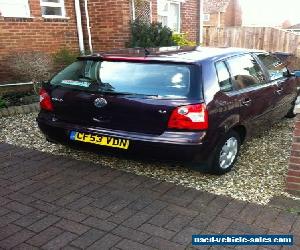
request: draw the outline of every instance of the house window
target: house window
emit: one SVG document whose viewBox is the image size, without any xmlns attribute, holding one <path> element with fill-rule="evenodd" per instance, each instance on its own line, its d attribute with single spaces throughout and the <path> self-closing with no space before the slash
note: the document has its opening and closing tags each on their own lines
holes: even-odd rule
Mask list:
<svg viewBox="0 0 300 250">
<path fill-rule="evenodd" d="M 210 14 L 204 14 L 203 19 L 203 21 L 207 22 L 210 21 Z"/>
<path fill-rule="evenodd" d="M 28 0 L 0 0 L 0 16 L 9 17 L 30 17 L 30 11 L 28 3 Z"/>
<path fill-rule="evenodd" d="M 41 5 L 42 15 L 43 17 L 52 18 L 58 18 L 65 17 L 65 13 L 64 0 L 41 0 Z"/>
<path fill-rule="evenodd" d="M 171 29 L 176 32 L 180 32 L 180 1 L 159 0 L 158 0 L 158 21 L 162 23 L 163 26 L 167 26 Z"/>
</svg>

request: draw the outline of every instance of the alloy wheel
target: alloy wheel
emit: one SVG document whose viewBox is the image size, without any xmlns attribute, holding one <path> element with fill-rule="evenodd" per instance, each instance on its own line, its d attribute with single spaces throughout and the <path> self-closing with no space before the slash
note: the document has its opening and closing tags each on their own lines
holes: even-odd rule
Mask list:
<svg viewBox="0 0 300 250">
<path fill-rule="evenodd" d="M 219 162 L 220 166 L 222 169 L 226 169 L 229 168 L 234 161 L 237 155 L 238 149 L 238 140 L 234 137 L 232 137 L 228 139 L 223 146 L 222 149 L 220 153 Z"/>
</svg>

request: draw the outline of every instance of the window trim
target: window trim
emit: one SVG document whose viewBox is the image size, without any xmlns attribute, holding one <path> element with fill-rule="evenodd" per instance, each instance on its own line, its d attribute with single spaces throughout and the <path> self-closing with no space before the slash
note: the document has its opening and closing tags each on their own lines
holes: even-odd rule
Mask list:
<svg viewBox="0 0 300 250">
<path fill-rule="evenodd" d="M 11 18 L 31 18 L 31 13 L 29 4 L 29 0 L 21 0 L 23 1 L 25 6 L 25 10 L 27 14 L 28 15 L 13 15 L 11 16 L 9 15 L 10 16 L 4 15 L 2 12 L 0 16 Z"/>
<path fill-rule="evenodd" d="M 40 0 L 40 4 L 41 8 L 44 7 L 57 7 L 61 8 L 62 15 L 43 15 L 42 13 L 42 17 L 45 18 L 66 18 L 65 1 L 63 0 L 58 0 L 60 1 L 59 3 L 49 2 L 45 2 L 42 0 Z"/>
<path fill-rule="evenodd" d="M 157 9 L 157 16 L 167 17 L 167 25 L 170 29 L 170 25 L 171 26 L 169 21 L 170 13 L 170 6 L 171 4 L 175 4 L 178 5 L 179 8 L 178 13 L 178 30 L 172 30 L 176 33 L 180 33 L 181 31 L 181 6 L 182 0 L 166 0 L 166 1 L 168 5 L 168 11 L 162 11 L 161 13 L 159 9 Z M 159 1 L 161 0 L 156 0 Z"/>
<path fill-rule="evenodd" d="M 214 63 L 216 74 L 218 81 L 218 85 L 220 89 L 220 91 L 224 93 L 228 93 L 231 92 L 236 91 L 236 90 L 233 84 L 233 81 L 231 73 L 226 60 L 229 58 L 224 58 L 226 59 L 219 60 Z M 218 72 L 217 65 L 219 63 L 223 63 L 225 66 L 229 75 L 229 80 L 231 85 L 231 89 L 229 90 L 223 90 L 220 85 L 220 80 Z"/>
</svg>

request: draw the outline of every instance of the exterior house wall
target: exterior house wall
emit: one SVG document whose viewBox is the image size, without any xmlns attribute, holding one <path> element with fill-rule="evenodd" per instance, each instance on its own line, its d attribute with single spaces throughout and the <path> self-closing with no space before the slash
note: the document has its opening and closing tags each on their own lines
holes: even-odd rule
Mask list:
<svg viewBox="0 0 300 250">
<path fill-rule="evenodd" d="M 211 12 L 209 21 L 204 21 L 204 26 L 215 27 L 219 26 L 218 25 L 219 14 L 217 13 L 212 13 Z M 221 15 L 224 13 L 220 13 Z M 223 19 L 221 18 L 220 18 L 221 20 Z"/>
<path fill-rule="evenodd" d="M 30 9 L 30 18 L 12 18 L 0 16 L 0 83 L 13 82 L 13 77 L 9 73 L 5 64 L 8 57 L 12 54 L 17 52 L 34 51 L 42 51 L 50 54 L 56 52 L 62 48 L 68 48 L 75 52 L 79 52 L 76 18 L 74 4 L 74 0 L 64 0 L 66 13 L 66 18 L 43 18 L 41 11 L 40 0 L 28 0 Z M 88 0 L 88 8 L 90 20 L 90 28 L 92 39 L 93 51 L 96 52 L 121 48 L 125 47 L 130 38 L 130 22 L 132 18 L 132 0 Z M 181 28 L 180 31 L 188 34 L 189 39 L 196 42 L 199 34 L 199 0 L 186 0 L 180 3 Z M 81 1 L 82 23 L 84 36 L 85 50 L 89 51 L 85 8 L 84 1 Z M 157 21 L 157 0 L 151 0 L 152 12 L 152 21 Z"/>
<path fill-rule="evenodd" d="M 130 38 L 130 22 L 132 18 L 132 0 L 89 0 L 89 4 L 88 8 L 90 19 L 90 23 L 93 47 L 94 51 L 112 50 L 125 47 Z M 181 32 L 187 33 L 190 40 L 197 41 L 199 29 L 199 13 L 198 0 L 187 0 L 181 4 Z M 152 8 L 152 20 L 153 22 L 157 21 L 157 0 L 152 0 L 151 4 Z M 87 32 L 84 8 L 82 5 L 83 22 L 85 42 L 86 49 L 88 47 Z"/>
<path fill-rule="evenodd" d="M 157 0 L 152 0 L 152 21 L 155 22 L 158 20 L 157 7 Z"/>
<path fill-rule="evenodd" d="M 181 32 L 183 33 L 187 33 L 189 39 L 195 42 L 198 40 L 199 32 L 200 26 L 199 28 L 200 22 L 199 1 L 197 0 L 188 0 L 181 4 Z"/>
<path fill-rule="evenodd" d="M 225 27 L 232 26 L 241 26 L 242 24 L 242 10 L 238 0 L 232 0 L 230 1 L 225 13 L 224 14 L 223 19 L 222 17 L 223 24 Z"/>
<path fill-rule="evenodd" d="M 0 17 L 0 83 L 13 80 L 7 71 L 5 66 L 5 62 L 8 56 L 16 52 L 25 51 L 43 51 L 48 53 L 52 53 L 63 47 L 69 47 L 71 50 L 78 51 L 78 44 L 75 13 L 73 5 L 73 0 L 65 0 L 66 15 L 68 19 L 46 19 L 41 16 L 40 0 L 29 0 L 30 8 L 31 18 L 20 18 Z"/>
<path fill-rule="evenodd" d="M 131 4 L 131 0 L 89 0 L 88 10 L 89 12 L 91 32 L 93 48 L 95 52 L 106 50 L 110 50 L 118 48 L 123 48 L 128 41 L 130 37 Z M 85 15 L 84 8 L 82 8 L 83 20 L 85 43 L 86 49 L 88 49 L 88 38 L 86 24 L 86 19 Z"/>
<path fill-rule="evenodd" d="M 242 10 L 238 0 L 230 0 L 227 7 L 225 11 L 221 12 L 220 13 L 220 27 L 241 26 L 242 24 Z M 217 13 L 210 13 L 210 20 L 208 21 L 204 21 L 204 26 L 211 27 L 218 27 L 219 14 Z"/>
</svg>

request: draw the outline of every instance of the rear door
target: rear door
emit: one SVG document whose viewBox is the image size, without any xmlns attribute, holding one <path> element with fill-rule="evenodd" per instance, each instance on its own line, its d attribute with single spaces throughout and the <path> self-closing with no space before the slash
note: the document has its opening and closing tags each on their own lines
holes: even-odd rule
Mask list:
<svg viewBox="0 0 300 250">
<path fill-rule="evenodd" d="M 232 79 L 234 91 L 232 94 L 237 95 L 240 103 L 240 116 L 241 122 L 245 124 L 249 133 L 253 134 L 263 127 L 267 126 L 269 123 L 274 104 L 274 90 L 273 86 L 267 83 L 266 75 L 261 67 L 257 62 L 252 55 L 248 54 L 241 55 L 232 57 L 226 60 Z"/>
<path fill-rule="evenodd" d="M 288 70 L 284 64 L 276 57 L 267 53 L 257 53 L 256 55 L 261 62 L 265 68 L 268 74 L 268 83 L 274 86 L 274 108 L 272 114 L 272 121 L 276 121 L 276 120 L 280 119 L 286 115 L 293 105 L 297 94 L 296 87 L 296 82 L 294 78 L 288 76 Z"/>
</svg>

